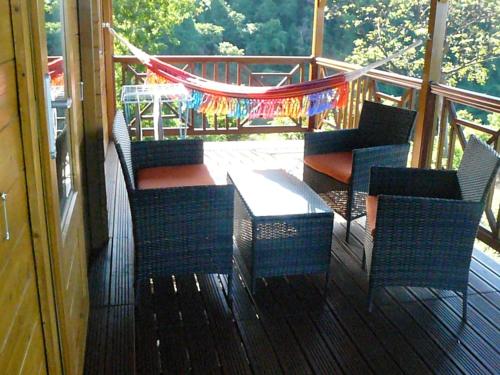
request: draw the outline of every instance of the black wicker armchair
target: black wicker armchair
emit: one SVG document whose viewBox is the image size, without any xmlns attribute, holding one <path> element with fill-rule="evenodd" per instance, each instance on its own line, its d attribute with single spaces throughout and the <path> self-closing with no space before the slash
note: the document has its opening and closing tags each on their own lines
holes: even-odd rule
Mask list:
<svg viewBox="0 0 500 375">
<path fill-rule="evenodd" d="M 232 275 L 234 186 L 230 185 L 216 185 L 203 163 L 203 142 L 199 140 L 153 141 L 131 142 L 123 115 L 120 111 L 115 118 L 113 131 L 116 147 L 126 184 L 132 216 L 135 251 L 135 285 L 150 278 L 163 277 L 179 274 L 204 273 L 219 273 L 228 275 L 228 294 L 231 299 L 231 279 Z"/>
<path fill-rule="evenodd" d="M 351 221 L 365 215 L 365 198 L 368 191 L 369 174 L 371 166 L 383 166 L 402 167 L 406 166 L 409 149 L 409 140 L 416 115 L 415 111 L 383 105 L 379 103 L 364 101 L 358 128 L 328 132 L 306 133 L 305 138 L 303 180 L 318 193 L 329 193 L 336 212 L 347 220 L 347 231 L 346 238 L 349 239 Z"/>
<path fill-rule="evenodd" d="M 389 286 L 403 286 L 426 287 L 456 291 L 463 293 L 463 319 L 466 320 L 467 304 L 467 290 L 469 271 L 474 242 L 489 190 L 495 180 L 500 163 L 500 156 L 489 146 L 472 135 L 466 147 L 458 171 L 429 170 L 406 168 L 372 168 L 369 193 L 367 200 L 367 217 L 364 264 L 369 274 L 369 309 L 371 310 L 375 288 Z"/>
</svg>

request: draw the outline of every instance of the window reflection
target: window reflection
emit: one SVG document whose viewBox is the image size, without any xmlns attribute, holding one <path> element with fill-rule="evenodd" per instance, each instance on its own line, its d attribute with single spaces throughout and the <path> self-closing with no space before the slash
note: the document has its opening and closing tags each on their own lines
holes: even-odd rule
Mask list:
<svg viewBox="0 0 500 375">
<path fill-rule="evenodd" d="M 67 92 L 65 78 L 65 70 L 64 29 L 62 13 L 62 5 L 61 0 L 45 0 L 45 24 L 46 30 L 48 59 L 47 64 L 50 77 L 50 93 L 52 105 L 52 124 L 56 138 L 56 168 L 61 214 L 64 212 L 68 198 L 73 188 L 72 176 L 71 143 L 68 116 L 68 110 L 64 104 L 67 97 Z"/>
</svg>

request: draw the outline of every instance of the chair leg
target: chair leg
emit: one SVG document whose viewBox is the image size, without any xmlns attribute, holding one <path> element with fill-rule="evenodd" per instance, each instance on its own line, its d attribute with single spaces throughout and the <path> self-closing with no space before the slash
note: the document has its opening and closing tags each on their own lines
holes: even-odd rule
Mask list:
<svg viewBox="0 0 500 375">
<path fill-rule="evenodd" d="M 366 251 L 364 246 L 363 245 L 363 251 L 362 264 L 362 268 L 365 272 L 366 270 Z"/>
<path fill-rule="evenodd" d="M 349 243 L 350 233 L 351 220 L 349 219 L 347 219 L 346 230 L 346 242 Z"/>
<path fill-rule="evenodd" d="M 462 314 L 462 320 L 463 322 L 467 322 L 467 311 L 468 297 L 467 288 L 466 290 L 462 292 L 463 299 Z"/>
<path fill-rule="evenodd" d="M 351 214 L 353 202 L 353 193 L 352 186 L 349 186 L 348 193 L 347 205 L 346 210 L 346 219 L 347 223 L 346 228 L 346 242 L 349 243 L 350 234 L 351 220 L 352 214 Z"/>
</svg>

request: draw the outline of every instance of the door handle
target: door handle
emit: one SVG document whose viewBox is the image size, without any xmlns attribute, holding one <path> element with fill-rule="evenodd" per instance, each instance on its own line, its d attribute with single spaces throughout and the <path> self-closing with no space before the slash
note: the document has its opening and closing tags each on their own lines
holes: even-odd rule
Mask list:
<svg viewBox="0 0 500 375">
<path fill-rule="evenodd" d="M 2 192 L 0 196 L 0 198 L 2 201 L 3 211 L 4 215 L 5 227 L 5 232 L 4 239 L 6 240 L 10 240 L 9 224 L 8 220 L 7 203 L 7 193 L 3 192 Z"/>
</svg>

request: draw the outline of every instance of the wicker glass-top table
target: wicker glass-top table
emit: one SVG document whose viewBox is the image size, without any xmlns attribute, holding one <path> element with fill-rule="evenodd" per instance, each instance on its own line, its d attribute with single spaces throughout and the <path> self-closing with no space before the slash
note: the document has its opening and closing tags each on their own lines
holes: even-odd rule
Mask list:
<svg viewBox="0 0 500 375">
<path fill-rule="evenodd" d="M 256 171 L 237 171 L 228 173 L 228 183 L 235 184 L 234 234 L 239 253 L 237 257 L 240 264 L 242 263 L 250 277 L 252 294 L 255 290 L 255 278 L 315 273 L 325 273 L 328 281 L 328 273 L 330 261 L 333 221 L 333 212 L 312 189 L 303 182 L 282 170 L 260 170 Z"/>
</svg>

